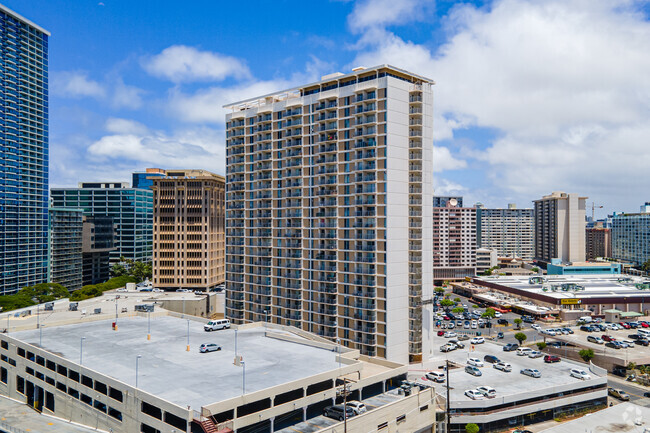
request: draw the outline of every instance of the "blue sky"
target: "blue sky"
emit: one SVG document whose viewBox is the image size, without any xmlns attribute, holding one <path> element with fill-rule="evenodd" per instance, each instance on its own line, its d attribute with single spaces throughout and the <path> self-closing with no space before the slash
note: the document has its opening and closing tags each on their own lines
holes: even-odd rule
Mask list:
<svg viewBox="0 0 650 433">
<path fill-rule="evenodd" d="M 50 43 L 50 177 L 52 186 L 74 186 L 80 180 L 130 180 L 130 172 L 148 167 L 177 168 L 203 168 L 224 173 L 224 104 L 312 81 L 327 73 L 387 63 L 433 78 L 437 83 L 434 90 L 434 185 L 437 194 L 461 194 L 469 204 L 480 201 L 492 208 L 512 202 L 528 208 L 532 200 L 556 190 L 580 193 L 604 207 L 597 216 L 616 210 L 636 211 L 641 203 L 650 200 L 650 145 L 650 29 L 648 1 L 618 0 L 504 0 L 465 2 L 416 0 L 195 2 L 169 1 L 3 0 L 3 4 L 52 32 Z"/>
</svg>

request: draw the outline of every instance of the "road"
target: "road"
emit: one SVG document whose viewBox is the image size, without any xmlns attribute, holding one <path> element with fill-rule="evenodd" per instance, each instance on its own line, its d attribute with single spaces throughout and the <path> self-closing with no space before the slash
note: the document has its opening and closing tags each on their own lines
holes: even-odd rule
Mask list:
<svg viewBox="0 0 650 433">
<path fill-rule="evenodd" d="M 625 391 L 630 397 L 630 401 L 635 403 L 646 407 L 650 407 L 650 398 L 643 397 L 644 392 L 649 392 L 650 392 L 650 388 L 648 388 L 648 391 L 645 391 L 637 386 L 629 383 L 610 379 L 608 382 L 608 386 Z M 620 402 L 619 400 L 611 398 L 609 399 L 615 402 Z"/>
</svg>

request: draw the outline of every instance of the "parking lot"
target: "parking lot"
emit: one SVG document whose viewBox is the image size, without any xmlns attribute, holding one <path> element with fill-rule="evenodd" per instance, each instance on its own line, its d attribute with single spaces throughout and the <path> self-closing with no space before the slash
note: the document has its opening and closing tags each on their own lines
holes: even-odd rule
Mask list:
<svg viewBox="0 0 650 433">
<path fill-rule="evenodd" d="M 498 397 L 506 395 L 513 395 L 531 390 L 565 385 L 572 382 L 581 383 L 581 379 L 570 377 L 570 369 L 575 368 L 583 370 L 589 370 L 587 365 L 563 359 L 557 363 L 545 363 L 542 358 L 531 359 L 526 356 L 517 356 L 516 351 L 504 352 L 502 345 L 487 341 L 483 344 L 473 345 L 474 351 L 468 341 L 464 341 L 466 348 L 444 353 L 438 351 L 433 358 L 423 365 L 430 370 L 442 370 L 447 360 L 462 367 L 449 370 L 449 376 L 451 401 L 472 401 L 463 394 L 467 390 L 474 389 L 480 386 L 489 386 L 496 389 Z M 512 372 L 505 372 L 495 369 L 492 364 L 484 362 L 484 366 L 480 368 L 483 376 L 477 377 L 465 372 L 464 368 L 469 357 L 478 358 L 483 361 L 485 355 L 492 355 L 512 365 Z M 541 371 L 541 378 L 534 378 L 521 374 L 520 370 L 526 368 L 533 368 Z M 446 343 L 448 339 L 436 336 L 435 340 L 436 348 Z M 446 392 L 445 387 L 439 384 L 435 384 L 438 393 Z M 594 374 L 590 373 L 593 379 L 598 379 Z"/>
</svg>

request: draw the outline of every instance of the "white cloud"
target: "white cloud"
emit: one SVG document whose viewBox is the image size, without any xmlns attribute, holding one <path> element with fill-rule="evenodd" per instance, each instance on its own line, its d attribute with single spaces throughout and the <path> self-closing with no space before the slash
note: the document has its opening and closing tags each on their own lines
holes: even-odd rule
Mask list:
<svg viewBox="0 0 650 433">
<path fill-rule="evenodd" d="M 89 158 L 96 164 L 103 164 L 107 162 L 140 166 L 151 166 L 187 168 L 202 168 L 224 174 L 225 155 L 224 134 L 223 130 L 216 130 L 204 127 L 179 130 L 170 134 L 160 131 L 154 131 L 148 130 L 138 123 L 123 119 L 109 119 L 106 128 L 117 133 L 104 136 L 90 145 L 87 150 Z"/>
<path fill-rule="evenodd" d="M 422 19 L 425 11 L 434 3 L 433 1 L 419 0 L 365 0 L 356 2 L 353 10 L 348 19 L 348 24 L 353 31 L 361 31 L 373 27 L 382 27 L 393 24 L 402 24 L 406 22 Z"/>
<path fill-rule="evenodd" d="M 230 77 L 240 79 L 250 77 L 250 71 L 243 61 L 237 58 L 210 51 L 201 51 L 193 47 L 182 45 L 174 45 L 165 49 L 159 54 L 143 59 L 142 65 L 147 72 L 154 76 L 169 80 L 175 83 L 199 81 L 220 81 Z"/>
<path fill-rule="evenodd" d="M 133 120 L 120 118 L 109 118 L 106 122 L 105 127 L 108 132 L 116 134 L 132 134 L 143 135 L 148 133 L 149 131 L 147 127 L 141 123 Z"/>
<path fill-rule="evenodd" d="M 507 195 L 511 191 L 529 200 L 549 191 L 560 189 L 596 196 L 596 200 L 622 203 L 621 190 L 633 201 L 644 201 L 650 174 L 643 166 L 650 156 L 647 146 L 648 119 L 650 112 L 650 25 L 646 16 L 634 9 L 638 4 L 629 1 L 585 0 L 562 1 L 498 0 L 488 8 L 477 8 L 467 5 L 457 7 L 445 24 L 449 32 L 448 41 L 435 52 L 426 47 L 403 39 L 385 30 L 371 29 L 368 33 L 381 31 L 385 34 L 355 58 L 354 64 L 392 63 L 434 79 L 436 122 L 436 139 L 450 139 L 459 128 L 481 127 L 494 131 L 496 138 L 476 157 L 489 164 L 485 169 L 493 183 L 493 188 L 500 189 Z"/>
<path fill-rule="evenodd" d="M 440 146 L 433 146 L 433 159 L 434 163 L 433 170 L 435 172 L 440 172 L 450 170 L 462 169 L 467 167 L 466 161 L 458 159 L 453 156 L 448 148 Z"/>
<path fill-rule="evenodd" d="M 104 87 L 99 83 L 89 78 L 87 72 L 67 71 L 62 72 L 55 72 L 51 74 L 51 90 L 54 95 L 71 98 L 91 97 L 98 98 L 104 97 L 106 92 Z"/>
<path fill-rule="evenodd" d="M 111 96 L 111 105 L 115 108 L 120 108 L 137 109 L 142 107 L 143 102 L 142 97 L 145 92 L 141 89 L 134 86 L 126 85 L 120 78 L 115 82 Z"/>
<path fill-rule="evenodd" d="M 439 178 L 434 181 L 434 194 L 438 196 L 455 195 L 462 195 L 467 192 L 467 188 L 457 183 L 443 178 Z M 465 202 L 464 205 L 468 205 Z"/>
</svg>

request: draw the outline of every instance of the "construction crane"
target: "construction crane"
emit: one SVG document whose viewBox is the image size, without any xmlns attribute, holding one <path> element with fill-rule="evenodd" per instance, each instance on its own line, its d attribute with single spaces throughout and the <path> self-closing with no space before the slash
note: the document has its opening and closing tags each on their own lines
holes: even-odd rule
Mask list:
<svg viewBox="0 0 650 433">
<path fill-rule="evenodd" d="M 592 209 L 592 222 L 595 222 L 595 208 L 603 208 L 603 206 L 601 205 L 596 206 L 594 201 L 593 203 L 592 201 L 591 211 Z"/>
</svg>

